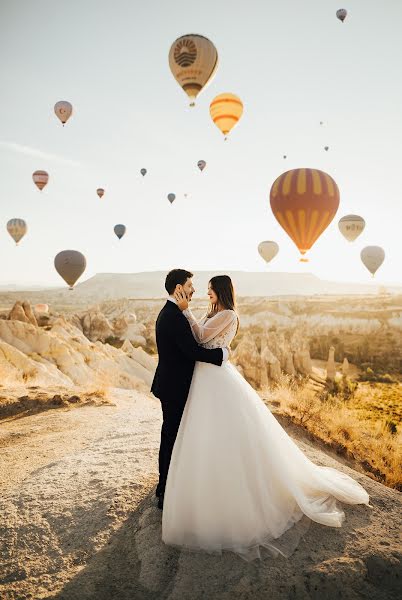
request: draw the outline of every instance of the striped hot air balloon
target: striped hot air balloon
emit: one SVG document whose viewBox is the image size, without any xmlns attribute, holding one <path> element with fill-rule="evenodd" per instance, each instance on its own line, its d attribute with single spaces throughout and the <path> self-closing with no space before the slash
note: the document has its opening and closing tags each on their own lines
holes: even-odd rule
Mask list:
<svg viewBox="0 0 402 600">
<path fill-rule="evenodd" d="M 216 71 L 218 64 L 218 53 L 213 43 L 205 37 L 197 34 L 187 34 L 175 40 L 170 49 L 169 56 L 169 65 L 172 73 L 178 83 L 191 100 L 190 106 L 194 106 L 196 97 L 206 86 L 212 79 Z"/>
<path fill-rule="evenodd" d="M 47 184 L 49 179 L 49 175 L 46 171 L 42 170 L 38 170 L 33 173 L 32 177 L 35 184 L 38 188 L 39 190 L 43 190 L 43 189 Z"/>
<path fill-rule="evenodd" d="M 210 114 L 212 119 L 216 126 L 220 129 L 227 140 L 227 136 L 240 119 L 243 113 L 243 104 L 239 97 L 230 93 L 224 93 L 215 97 L 210 104 Z"/>
<path fill-rule="evenodd" d="M 295 243 L 302 255 L 306 253 L 332 221 L 339 206 L 340 195 L 336 182 L 327 174 L 317 169 L 301 168 L 288 171 L 279 176 L 272 185 L 270 193 L 270 202 L 272 211 L 278 222 Z M 307 258 L 301 258 L 301 262 L 307 262 Z"/>
<path fill-rule="evenodd" d="M 27 226 L 26 222 L 22 219 L 16 218 L 12 218 L 7 223 L 7 230 L 10 235 L 13 239 L 17 245 L 27 232 Z"/>
</svg>

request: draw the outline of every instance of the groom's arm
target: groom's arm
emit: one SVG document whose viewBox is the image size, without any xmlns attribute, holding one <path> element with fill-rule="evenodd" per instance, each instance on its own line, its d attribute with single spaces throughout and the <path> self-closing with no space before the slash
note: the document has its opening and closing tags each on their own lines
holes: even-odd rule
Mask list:
<svg viewBox="0 0 402 600">
<path fill-rule="evenodd" d="M 176 343 L 184 354 L 195 361 L 210 363 L 221 367 L 223 360 L 223 352 L 222 348 L 208 349 L 198 345 L 192 333 L 191 328 L 186 318 L 178 312 L 174 325 L 174 331 Z"/>
</svg>

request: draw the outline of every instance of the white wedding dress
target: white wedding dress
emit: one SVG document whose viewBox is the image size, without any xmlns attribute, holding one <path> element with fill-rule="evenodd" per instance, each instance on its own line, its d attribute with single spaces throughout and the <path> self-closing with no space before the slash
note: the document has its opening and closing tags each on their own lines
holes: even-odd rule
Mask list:
<svg viewBox="0 0 402 600">
<path fill-rule="evenodd" d="M 249 560 L 260 556 L 260 548 L 267 548 L 271 554 L 289 556 L 295 549 L 301 537 L 312 520 L 327 526 L 340 527 L 345 517 L 344 512 L 337 505 L 337 500 L 350 504 L 369 504 L 369 496 L 362 486 L 347 475 L 332 468 L 317 466 L 309 460 L 282 428 L 256 392 L 229 361 L 220 367 L 197 361 L 189 393 L 172 454 L 165 493 L 162 521 L 162 540 L 169 545 L 215 553 L 230 550 Z M 211 318 L 198 321 L 188 309 L 184 313 L 189 320 L 195 339 L 206 348 L 228 347 L 236 334 L 237 316 L 234 311 L 226 310 Z"/>
</svg>

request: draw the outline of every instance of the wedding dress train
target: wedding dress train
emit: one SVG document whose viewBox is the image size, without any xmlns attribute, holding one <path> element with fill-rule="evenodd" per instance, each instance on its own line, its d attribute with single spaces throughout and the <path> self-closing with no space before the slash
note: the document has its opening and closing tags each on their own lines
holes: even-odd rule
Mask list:
<svg viewBox="0 0 402 600">
<path fill-rule="evenodd" d="M 166 544 L 214 553 L 229 550 L 237 553 L 247 560 L 260 556 L 260 548 L 265 547 L 271 554 L 289 556 L 294 550 L 312 520 L 327 526 L 341 527 L 345 514 L 337 504 L 337 500 L 349 504 L 369 504 L 369 496 L 362 486 L 349 476 L 333 468 L 317 466 L 307 458 L 279 424 L 259 396 L 231 363 L 227 362 L 220 367 L 204 363 L 196 363 L 190 390 L 173 451 L 167 480 L 162 521 L 162 539 Z M 236 333 L 237 317 L 235 311 L 225 310 L 210 318 L 197 322 L 189 310 L 184 313 L 190 322 L 195 338 L 207 348 L 228 346 Z"/>
</svg>

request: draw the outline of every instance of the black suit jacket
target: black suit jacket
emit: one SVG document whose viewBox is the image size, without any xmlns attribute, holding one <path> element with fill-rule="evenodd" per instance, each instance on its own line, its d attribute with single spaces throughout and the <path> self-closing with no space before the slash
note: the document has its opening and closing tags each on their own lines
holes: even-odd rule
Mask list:
<svg viewBox="0 0 402 600">
<path fill-rule="evenodd" d="M 223 358 L 223 352 L 221 348 L 213 349 L 206 349 L 198 345 L 193 336 L 190 325 L 176 304 L 168 300 L 159 314 L 156 323 L 156 339 L 159 357 L 159 361 L 151 388 L 151 392 L 163 401 L 173 400 L 181 403 L 186 401 L 189 391 L 196 360 L 221 366 Z"/>
</svg>

